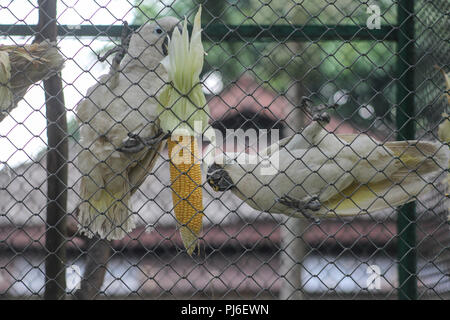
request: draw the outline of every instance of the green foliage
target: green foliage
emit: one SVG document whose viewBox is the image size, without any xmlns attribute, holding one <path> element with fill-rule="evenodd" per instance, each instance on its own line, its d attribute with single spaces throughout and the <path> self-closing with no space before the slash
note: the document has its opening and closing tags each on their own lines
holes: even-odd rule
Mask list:
<svg viewBox="0 0 450 320">
<path fill-rule="evenodd" d="M 347 90 L 351 97 L 348 103 L 338 109 L 339 114 L 365 127 L 369 125 L 378 117 L 383 118 L 387 122 L 391 122 L 392 116 L 389 111 L 395 100 L 395 93 L 390 83 L 393 77 L 395 59 L 393 47 L 385 42 L 367 41 L 323 41 L 312 43 L 282 42 L 274 35 L 274 42 L 257 42 L 247 39 L 240 41 L 216 42 L 204 37 L 204 46 L 207 53 L 203 74 L 215 70 L 220 70 L 225 87 L 231 82 L 237 80 L 243 73 L 247 73 L 257 81 L 281 94 L 285 93 L 294 86 L 300 86 L 304 95 L 309 95 L 313 92 L 319 93 L 312 97 L 318 102 L 328 102 L 338 90 Z M 166 1 L 164 6 L 158 1 L 135 1 L 139 7 L 134 23 L 143 23 L 150 18 L 157 18 L 164 15 L 185 16 L 191 17 L 200 2 L 203 7 L 202 23 L 206 29 L 211 24 L 239 25 L 243 24 L 262 25 L 281 24 L 364 25 L 369 15 L 367 11 L 368 5 L 376 3 L 381 9 L 382 24 L 394 24 L 396 17 L 395 5 L 392 0 L 383 0 L 365 3 L 351 0 L 338 0 L 331 3 L 325 0 L 309 1 L 259 0 L 234 0 L 196 1 Z M 362 118 L 356 110 L 363 104 L 370 104 L 375 110 L 374 117 Z"/>
<path fill-rule="evenodd" d="M 393 116 L 390 112 L 391 107 L 395 102 L 395 93 L 394 86 L 390 85 L 395 77 L 395 64 L 394 45 L 373 41 L 361 41 L 345 42 L 330 41 L 321 43 L 321 49 L 325 52 L 325 57 L 320 64 L 320 71 L 324 76 L 326 82 L 334 87 L 334 90 L 330 90 L 330 95 L 324 94 L 324 99 L 331 99 L 331 95 L 338 90 L 344 89 L 350 92 L 351 99 L 349 103 L 339 109 L 339 113 L 344 117 L 349 118 L 363 126 L 367 126 L 377 117 L 382 118 L 387 122 L 393 121 Z M 374 108 L 374 112 L 373 116 L 366 119 L 362 118 L 355 112 L 360 106 L 365 104 L 369 104 Z"/>
<path fill-rule="evenodd" d="M 192 13 L 194 8 L 196 7 L 192 1 L 163 1 L 166 3 L 164 4 L 160 1 L 153 0 L 147 1 L 139 0 L 135 0 L 134 3 L 137 9 L 134 19 L 132 22 L 132 24 L 140 25 L 145 23 L 152 19 L 157 19 L 161 17 L 168 16 L 174 16 L 180 18 L 182 18 L 189 13 Z"/>
<path fill-rule="evenodd" d="M 69 137 L 77 141 L 80 139 L 79 124 L 76 118 L 73 118 L 69 120 L 67 124 L 67 130 Z"/>
</svg>

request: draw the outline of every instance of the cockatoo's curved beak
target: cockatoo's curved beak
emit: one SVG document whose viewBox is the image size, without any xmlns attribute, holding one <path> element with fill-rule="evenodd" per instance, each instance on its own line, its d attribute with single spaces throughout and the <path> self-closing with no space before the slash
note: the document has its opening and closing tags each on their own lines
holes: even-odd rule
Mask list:
<svg viewBox="0 0 450 320">
<path fill-rule="evenodd" d="M 210 185 L 216 192 L 221 191 L 226 191 L 231 189 L 235 187 L 235 185 L 232 180 L 228 173 L 224 168 L 219 165 L 215 163 L 210 166 L 209 166 L 207 174 L 207 180 Z"/>
</svg>

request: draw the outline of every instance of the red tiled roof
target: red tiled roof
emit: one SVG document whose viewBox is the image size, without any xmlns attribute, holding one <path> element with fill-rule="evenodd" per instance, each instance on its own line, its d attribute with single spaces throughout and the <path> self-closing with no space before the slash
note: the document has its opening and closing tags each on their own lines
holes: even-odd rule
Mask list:
<svg viewBox="0 0 450 320">
<path fill-rule="evenodd" d="M 285 119 L 292 110 L 292 106 L 284 96 L 278 95 L 273 91 L 264 87 L 256 82 L 253 78 L 248 75 L 244 74 L 233 84 L 225 90 L 218 96 L 212 97 L 208 102 L 212 119 L 218 121 L 234 115 L 239 112 L 249 111 L 253 113 L 264 115 L 269 118 L 275 120 Z M 357 129 L 347 122 L 335 117 L 331 117 L 331 122 L 325 127 L 329 132 L 333 132 L 337 134 L 356 134 L 360 132 Z"/>
<path fill-rule="evenodd" d="M 243 75 L 231 86 L 219 95 L 210 99 L 208 103 L 211 115 L 214 120 L 219 120 L 231 116 L 237 112 L 250 111 L 254 113 L 258 113 L 272 119 L 284 119 L 287 114 L 289 105 L 288 101 L 283 97 L 265 88 L 260 84 L 256 83 L 254 79 L 247 75 Z"/>
<path fill-rule="evenodd" d="M 337 221 L 324 221 L 317 225 L 311 225 L 302 236 L 306 243 L 313 247 L 317 246 L 337 244 L 344 246 L 353 246 L 357 241 L 359 245 L 376 244 L 383 246 L 395 237 L 396 231 L 395 221 L 386 221 L 382 224 L 367 220 L 360 220 L 350 224 Z M 261 221 L 249 223 L 235 223 L 223 226 L 215 225 L 205 228 L 203 238 L 208 245 L 214 248 L 219 248 L 225 246 L 242 247 L 246 248 L 264 245 L 274 245 L 279 247 L 281 243 L 280 224 L 274 221 Z M 182 243 L 178 232 L 175 227 L 167 226 L 158 226 L 150 232 L 146 232 L 144 227 L 138 227 L 127 236 L 121 240 L 112 241 L 112 246 L 116 249 L 145 249 L 163 247 L 177 247 L 182 248 Z M 41 226 L 34 226 L 19 228 L 11 226 L 2 226 L 0 230 L 0 249 L 11 248 L 15 250 L 32 249 L 38 250 L 44 249 L 45 237 L 45 228 Z M 72 248 L 83 247 L 83 240 L 76 237 L 68 238 L 67 247 Z"/>
</svg>

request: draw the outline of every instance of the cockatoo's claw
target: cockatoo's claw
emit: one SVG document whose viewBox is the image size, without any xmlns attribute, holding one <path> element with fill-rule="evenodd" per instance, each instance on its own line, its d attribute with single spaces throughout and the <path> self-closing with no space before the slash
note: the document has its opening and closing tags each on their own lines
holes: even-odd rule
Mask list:
<svg viewBox="0 0 450 320">
<path fill-rule="evenodd" d="M 217 192 L 221 191 L 225 191 L 229 190 L 235 186 L 232 180 L 227 171 L 222 168 L 222 167 L 215 163 L 213 163 L 208 169 L 207 176 L 207 180 L 210 185 L 213 189 L 213 190 Z"/>
<path fill-rule="evenodd" d="M 162 131 L 158 131 L 158 132 L 155 136 L 146 138 L 141 138 L 138 134 L 132 133 L 128 133 L 129 140 L 128 138 L 123 144 L 116 150 L 124 153 L 137 153 L 141 151 L 145 148 L 149 148 L 152 149 L 164 140 L 170 135 L 165 133 L 164 135 Z"/>
<path fill-rule="evenodd" d="M 314 114 L 312 119 L 313 121 L 317 121 L 327 123 L 329 123 L 331 118 L 330 119 L 330 115 L 327 112 L 324 112 L 320 113 Z"/>
<path fill-rule="evenodd" d="M 309 112 L 312 105 L 312 100 L 309 98 L 305 96 L 303 96 L 302 98 L 301 96 L 300 103 L 300 107 L 308 109 Z"/>
<path fill-rule="evenodd" d="M 129 133 L 129 139 L 123 142 L 123 143 L 119 148 L 115 149 L 120 152 L 127 153 L 137 153 L 143 150 L 145 146 L 141 141 L 138 136 L 131 136 Z"/>
<path fill-rule="evenodd" d="M 314 121 L 319 121 L 327 123 L 329 123 L 330 119 L 330 117 L 326 110 L 335 108 L 339 105 L 335 104 L 330 105 L 328 104 L 322 104 L 315 106 L 312 105 L 312 101 L 310 98 L 306 97 L 302 97 L 300 100 L 300 107 L 305 108 L 308 113 L 312 115 L 313 122 Z"/>
<path fill-rule="evenodd" d="M 104 62 L 109 56 L 122 50 L 118 46 L 108 50 L 103 56 L 97 55 L 97 57 L 100 62 Z"/>
<path fill-rule="evenodd" d="M 310 198 L 306 200 L 299 200 L 292 197 L 288 195 L 285 195 L 276 201 L 281 204 L 297 210 L 300 213 L 309 220 L 312 220 L 316 223 L 320 223 L 320 220 L 318 218 L 314 217 L 306 212 L 308 210 L 312 211 L 316 211 L 320 210 L 321 206 L 320 202 L 316 196 Z"/>
<path fill-rule="evenodd" d="M 123 25 L 121 37 L 121 45 L 113 48 L 109 50 L 102 56 L 98 55 L 98 59 L 100 62 L 104 62 L 111 54 L 116 53 L 116 55 L 114 59 L 115 60 L 113 64 L 119 65 L 122 60 L 128 49 L 131 37 L 132 30 L 129 26 L 127 21 L 123 21 Z"/>
<path fill-rule="evenodd" d="M 161 130 L 159 134 L 161 135 L 159 137 L 160 141 L 163 141 L 167 139 L 171 136 L 171 133 L 169 132 L 163 133 Z"/>
<path fill-rule="evenodd" d="M 299 203 L 299 200 L 295 199 L 288 195 L 285 195 L 280 198 L 276 199 L 276 203 L 277 202 L 281 204 L 285 205 L 292 208 L 297 208 Z"/>
<path fill-rule="evenodd" d="M 312 211 L 319 211 L 321 207 L 321 204 L 318 198 L 319 197 L 312 197 L 305 205 L 305 209 L 308 209 Z"/>
</svg>

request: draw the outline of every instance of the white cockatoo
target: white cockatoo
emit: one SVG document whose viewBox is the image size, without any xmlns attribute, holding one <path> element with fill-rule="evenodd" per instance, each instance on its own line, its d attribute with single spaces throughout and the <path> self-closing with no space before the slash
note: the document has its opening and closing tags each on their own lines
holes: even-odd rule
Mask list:
<svg viewBox="0 0 450 320">
<path fill-rule="evenodd" d="M 173 17 L 164 17 L 152 23 L 147 23 L 130 36 L 128 49 L 115 72 L 102 76 L 96 85 L 89 89 L 86 97 L 78 106 L 77 115 L 81 125 L 80 134 L 80 143 L 83 149 L 78 156 L 78 167 L 82 174 L 80 188 L 79 223 L 83 232 L 89 236 L 97 234 L 102 238 L 111 239 L 120 239 L 135 226 L 130 210 L 130 198 L 133 193 L 143 182 L 154 166 L 158 153 L 164 147 L 164 138 L 160 133 L 158 118 L 158 93 L 167 81 L 167 74 L 160 62 L 167 54 L 168 37 L 178 25 L 179 20 Z"/>
<path fill-rule="evenodd" d="M 313 116 L 313 121 L 302 132 L 281 140 L 254 156 L 241 157 L 234 153 L 226 153 L 216 157 L 213 164 L 208 167 L 208 183 L 217 191 L 229 190 L 256 210 L 302 217 L 313 218 L 340 216 L 352 216 L 364 213 L 369 213 L 390 207 L 395 207 L 413 200 L 419 195 L 430 189 L 437 179 L 447 168 L 449 156 L 449 149 L 440 142 L 414 141 L 396 141 L 381 143 L 366 134 L 350 135 L 336 135 L 323 129 L 329 119 L 328 113 Z"/>
</svg>

